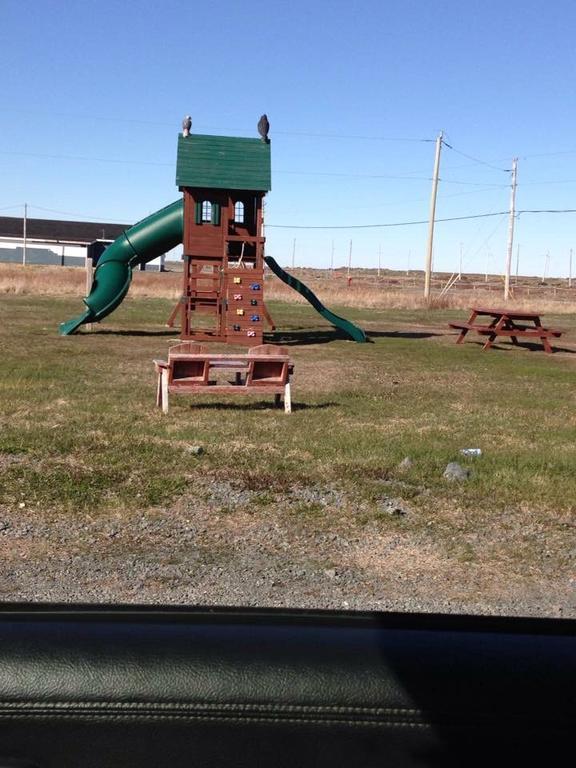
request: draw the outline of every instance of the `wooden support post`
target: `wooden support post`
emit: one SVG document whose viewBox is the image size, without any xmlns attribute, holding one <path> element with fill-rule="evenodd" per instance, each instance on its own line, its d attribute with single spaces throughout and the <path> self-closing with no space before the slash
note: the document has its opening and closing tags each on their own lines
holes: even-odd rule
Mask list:
<svg viewBox="0 0 576 768">
<path fill-rule="evenodd" d="M 271 331 L 274 331 L 276 327 L 270 314 L 265 303 L 263 303 L 262 306 L 262 312 L 269 326 Z"/>
<path fill-rule="evenodd" d="M 167 368 L 164 368 L 161 373 L 161 391 L 162 409 L 163 413 L 168 413 L 169 409 L 169 403 L 168 380 L 169 372 Z"/>
<path fill-rule="evenodd" d="M 181 310 L 183 301 L 186 299 L 180 298 L 171 313 L 166 323 L 166 327 L 170 327 L 170 328 L 174 327 L 175 320 L 178 314 Z"/>
<path fill-rule="evenodd" d="M 162 388 L 161 384 L 162 380 L 162 374 L 159 370 L 157 377 L 156 403 L 157 408 L 162 406 Z"/>
<path fill-rule="evenodd" d="M 291 413 L 291 393 L 290 384 L 289 382 L 285 384 L 284 401 L 284 405 L 285 413 Z"/>
</svg>

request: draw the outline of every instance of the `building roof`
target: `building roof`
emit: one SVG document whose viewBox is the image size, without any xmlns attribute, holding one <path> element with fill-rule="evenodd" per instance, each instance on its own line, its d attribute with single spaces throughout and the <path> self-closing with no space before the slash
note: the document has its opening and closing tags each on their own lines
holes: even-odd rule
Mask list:
<svg viewBox="0 0 576 768">
<path fill-rule="evenodd" d="M 126 224 L 119 224 L 92 222 L 67 221 L 47 219 L 26 218 L 27 239 L 51 242 L 89 243 L 99 239 L 108 240 L 114 240 L 132 225 Z M 23 219 L 18 217 L 0 217 L 0 237 L 19 239 L 23 237 Z"/>
<path fill-rule="evenodd" d="M 179 135 L 177 156 L 176 183 L 178 187 L 191 187 L 267 191 L 271 189 L 271 161 L 270 144 L 258 139 L 192 134 L 186 137 Z"/>
</svg>

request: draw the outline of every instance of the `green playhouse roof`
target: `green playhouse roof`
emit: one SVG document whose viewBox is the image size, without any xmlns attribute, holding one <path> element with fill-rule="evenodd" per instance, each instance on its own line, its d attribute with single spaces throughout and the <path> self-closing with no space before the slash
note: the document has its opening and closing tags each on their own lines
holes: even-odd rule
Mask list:
<svg viewBox="0 0 576 768">
<path fill-rule="evenodd" d="M 271 165 L 270 144 L 258 139 L 192 134 L 186 137 L 180 135 L 178 141 L 176 176 L 177 187 L 193 187 L 266 191 L 271 190 Z"/>
</svg>

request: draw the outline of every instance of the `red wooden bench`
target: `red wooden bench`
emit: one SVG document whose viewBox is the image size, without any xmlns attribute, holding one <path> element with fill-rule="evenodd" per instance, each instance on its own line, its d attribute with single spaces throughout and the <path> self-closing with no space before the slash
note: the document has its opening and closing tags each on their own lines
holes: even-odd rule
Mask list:
<svg viewBox="0 0 576 768">
<path fill-rule="evenodd" d="M 284 396 L 284 409 L 287 414 L 291 412 L 290 376 L 293 371 L 293 365 L 284 347 L 272 345 L 260 345 L 249 349 L 247 354 L 225 354 L 209 352 L 205 346 L 192 342 L 186 342 L 170 347 L 167 361 L 153 360 L 158 377 L 156 403 L 166 414 L 169 409 L 169 394 L 215 394 L 219 395 L 256 394 L 274 394 L 277 405 Z M 234 373 L 234 381 L 220 382 L 216 376 L 219 372 Z"/>
</svg>

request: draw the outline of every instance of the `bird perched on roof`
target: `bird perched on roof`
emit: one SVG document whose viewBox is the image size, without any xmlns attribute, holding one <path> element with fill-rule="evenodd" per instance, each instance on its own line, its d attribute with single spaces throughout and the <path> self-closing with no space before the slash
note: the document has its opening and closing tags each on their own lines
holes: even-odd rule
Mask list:
<svg viewBox="0 0 576 768">
<path fill-rule="evenodd" d="M 185 137 L 189 136 L 191 127 L 192 127 L 192 120 L 190 115 L 186 115 L 182 122 L 182 133 L 183 137 Z"/>
<path fill-rule="evenodd" d="M 260 118 L 257 127 L 260 135 L 265 143 L 269 143 L 268 135 L 270 128 L 270 124 L 266 114 L 263 114 Z"/>
</svg>

